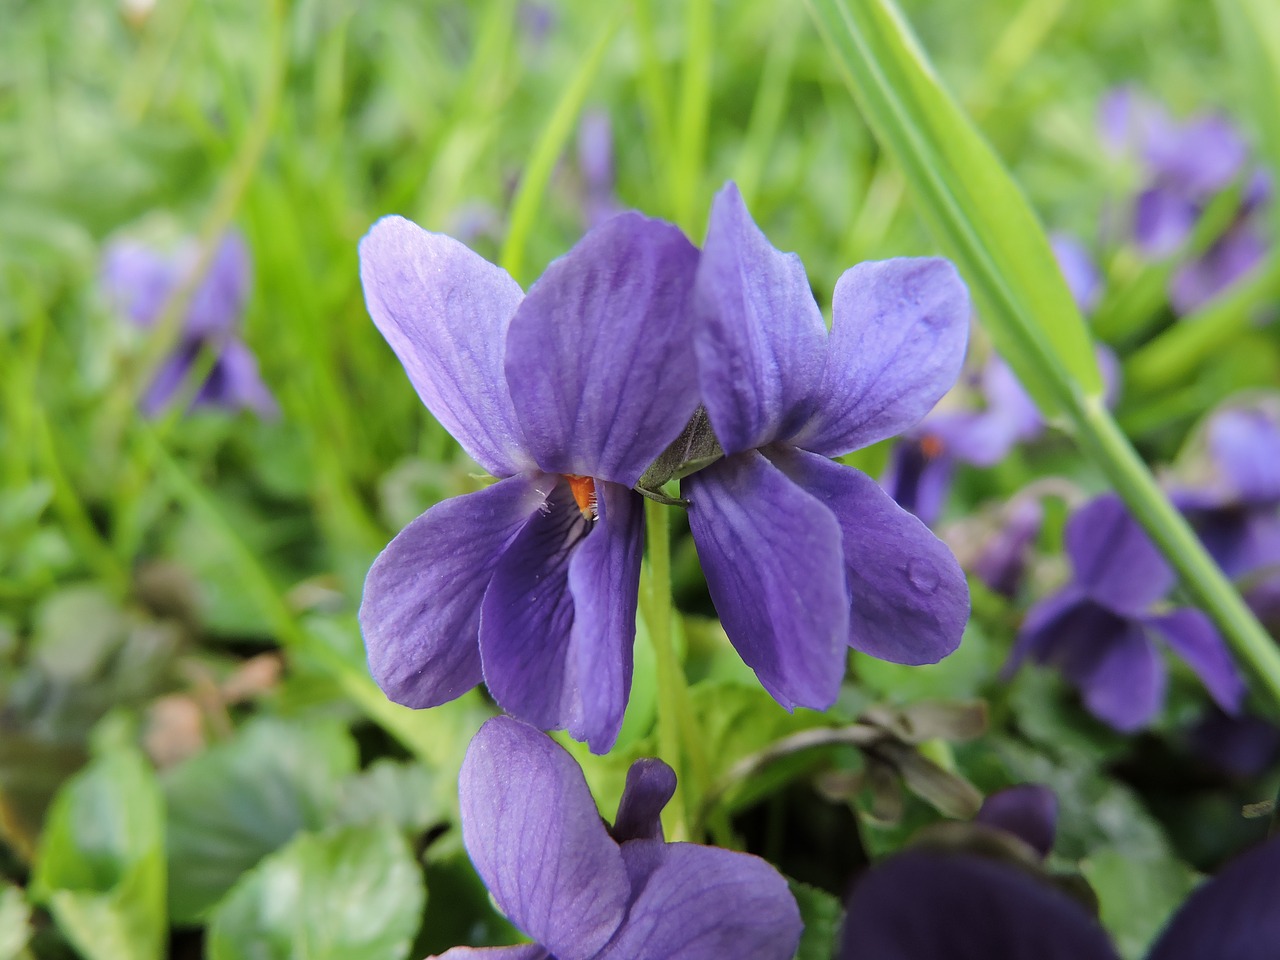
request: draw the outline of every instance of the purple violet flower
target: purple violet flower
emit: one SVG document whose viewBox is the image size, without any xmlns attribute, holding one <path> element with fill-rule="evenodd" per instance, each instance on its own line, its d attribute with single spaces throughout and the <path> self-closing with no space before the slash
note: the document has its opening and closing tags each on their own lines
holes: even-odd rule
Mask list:
<svg viewBox="0 0 1280 960">
<path fill-rule="evenodd" d="M 1100 107 L 1099 125 L 1103 143 L 1113 154 L 1137 156 L 1146 172 L 1147 182 L 1133 203 L 1131 231 L 1140 252 L 1153 259 L 1162 259 L 1175 253 L 1187 242 L 1208 205 L 1219 193 L 1244 176 L 1250 153 L 1242 135 L 1230 121 L 1220 115 L 1201 115 L 1180 123 L 1173 120 L 1161 105 L 1127 87 L 1109 94 Z M 1169 282 L 1170 303 L 1183 316 L 1204 305 L 1249 271 L 1266 255 L 1268 245 L 1260 229 L 1258 212 L 1271 200 L 1271 182 L 1264 170 L 1254 169 L 1248 176 L 1241 205 L 1232 223 L 1203 253 L 1180 266 Z"/>
<path fill-rule="evenodd" d="M 716 196 L 694 287 L 694 346 L 705 409 L 725 457 L 684 480 L 690 527 L 713 601 L 728 637 L 771 695 L 785 707 L 828 708 L 837 697 L 849 646 L 883 659 L 912 664 L 936 662 L 958 646 L 969 612 L 967 584 L 953 554 L 921 522 L 895 504 L 870 477 L 829 459 L 894 435 L 918 421 L 953 383 L 962 361 L 969 319 L 968 294 L 951 264 L 941 259 L 900 259 L 860 264 L 845 272 L 834 289 L 834 328 L 828 333 L 798 257 L 776 251 L 751 219 L 735 185 L 729 184 Z"/>
<path fill-rule="evenodd" d="M 972 572 L 993 592 L 1010 599 L 1016 597 L 1023 580 L 1030 551 L 1038 536 L 1043 522 L 1043 507 L 1036 497 L 1024 495 L 1016 498 L 1002 511 L 1003 524 L 989 539 L 972 562 Z"/>
<path fill-rule="evenodd" d="M 993 793 L 985 799 L 973 821 L 1011 834 L 1021 840 L 1042 859 L 1047 858 L 1052 849 L 1056 834 L 1058 811 L 1058 800 L 1051 788 L 1038 784 L 1018 784 Z"/>
<path fill-rule="evenodd" d="M 368 574 L 360 615 L 372 673 L 389 698 L 412 707 L 430 707 L 454 699 L 483 680 L 503 710 L 545 729 L 562 727 L 600 753 L 616 740 L 629 694 L 643 531 L 642 500 L 632 489 L 651 462 L 680 434 L 698 406 L 697 381 L 687 304 L 699 253 L 677 228 L 628 212 L 591 231 L 524 294 L 511 276 L 447 236 L 431 233 L 397 216 L 380 219 L 360 244 L 361 272 L 369 313 L 398 356 L 425 405 L 474 460 L 500 480 L 490 487 L 436 504 L 405 528 L 378 557 Z"/>
<path fill-rule="evenodd" d="M 849 899 L 839 960 L 1117 960 L 1118 956 L 1098 922 L 1081 904 L 1030 871 L 1010 863 L 963 854 L 909 849 L 872 868 L 858 883 Z M 1280 885 L 1280 840 L 1278 836 L 1237 858 L 1192 893 L 1166 925 L 1146 960 L 1273 960 L 1280 939 L 1280 910 L 1275 909 L 1275 894 Z"/>
<path fill-rule="evenodd" d="M 248 251 L 241 236 L 231 233 L 223 237 L 202 280 L 192 294 L 182 325 L 181 337 L 172 354 L 161 365 L 140 401 L 146 416 L 160 415 L 178 396 L 203 351 L 214 350 L 215 358 L 207 376 L 192 401 L 192 407 L 248 408 L 266 417 L 277 413 L 276 403 L 261 379 L 254 355 L 237 335 L 249 289 L 251 270 Z M 121 240 L 111 243 L 104 253 L 100 280 L 109 300 L 137 326 L 148 329 L 156 324 L 171 295 L 192 275 L 197 255 L 194 245 L 187 245 L 170 257 L 135 241 Z"/>
<path fill-rule="evenodd" d="M 1039 602 L 1028 613 L 1003 674 L 1010 676 L 1026 658 L 1056 665 L 1081 694 L 1088 711 L 1121 732 L 1132 732 L 1148 724 L 1160 709 L 1168 674 L 1153 639 L 1158 637 L 1196 673 L 1212 697 L 1226 712 L 1237 713 L 1246 690 L 1222 637 L 1204 613 L 1192 608 L 1159 609 L 1157 605 L 1175 584 L 1175 574 L 1117 497 L 1108 495 L 1093 500 L 1071 516 L 1065 531 L 1065 547 L 1073 569 L 1073 580 L 1056 594 Z"/>
<path fill-rule="evenodd" d="M 560 745 L 523 723 L 503 717 L 487 721 L 469 745 L 460 776 L 461 823 L 465 846 L 495 902 L 512 923 L 537 942 L 529 945 L 491 948 L 456 947 L 438 960 L 490 957 L 499 960 L 718 960 L 790 960 L 798 944 L 802 926 L 797 906 L 785 880 L 766 862 L 752 855 L 694 844 L 664 842 L 659 814 L 674 793 L 677 779 L 669 766 L 657 759 L 637 760 L 630 768 L 615 824 L 610 828 L 602 820 L 578 765 Z"/>
</svg>

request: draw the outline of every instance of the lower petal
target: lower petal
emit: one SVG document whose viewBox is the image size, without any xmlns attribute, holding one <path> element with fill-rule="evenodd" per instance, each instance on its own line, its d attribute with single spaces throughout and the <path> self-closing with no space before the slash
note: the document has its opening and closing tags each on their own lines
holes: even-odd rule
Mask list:
<svg viewBox="0 0 1280 960">
<path fill-rule="evenodd" d="M 631 687 L 640 566 L 643 549 L 644 513 L 642 497 L 619 485 L 600 480 L 595 484 L 598 516 L 589 535 L 575 550 L 568 567 L 568 584 L 574 608 L 568 668 L 571 672 L 568 731 L 575 739 L 587 742 L 594 753 L 605 754 L 613 745 L 621 727 Z"/>
<path fill-rule="evenodd" d="M 729 956 L 739 960 L 782 960 L 793 957 L 803 928 L 796 904 L 784 878 L 770 864 L 752 855 L 686 843 L 665 844 L 655 840 L 638 840 L 622 845 L 635 896 L 626 921 L 597 960 L 720 960 Z"/>
<path fill-rule="evenodd" d="M 1245 692 L 1244 682 L 1221 635 L 1203 612 L 1190 608 L 1181 608 L 1166 615 L 1149 618 L 1146 623 L 1159 634 L 1171 648 L 1196 674 L 1214 699 L 1223 710 L 1233 714 L 1239 711 Z"/>
<path fill-rule="evenodd" d="M 1119 731 L 1127 733 L 1141 729 L 1150 723 L 1163 703 L 1168 673 L 1155 647 L 1146 637 L 1140 625 L 1134 622 L 1127 622 L 1123 630 L 1100 641 L 1096 638 L 1074 661 L 1064 666 L 1064 671 L 1080 690 L 1086 707 L 1095 715 Z"/>
<path fill-rule="evenodd" d="M 769 693 L 785 707 L 828 708 L 836 698 L 844 672 L 849 603 L 844 581 L 839 525 L 829 509 L 799 487 L 758 452 L 750 451 L 724 459 L 686 479 L 684 493 L 689 500 L 689 523 L 713 601 L 729 639 Z"/>
<path fill-rule="evenodd" d="M 919 519 L 900 508 L 873 480 L 856 470 L 804 451 L 789 449 L 775 455 L 775 462 L 792 480 L 830 510 L 840 525 L 845 574 L 852 602 L 848 642 L 854 648 L 878 658 L 904 664 L 934 663 L 954 651 L 960 642 L 969 613 L 969 594 L 964 575 L 954 555 Z"/>
<path fill-rule="evenodd" d="M 480 604 L 497 561 L 543 499 L 533 478 L 520 474 L 473 493 L 443 501 L 410 523 L 376 559 L 367 576 L 359 616 L 373 677 L 392 700 L 416 708 L 435 706 L 455 698 L 481 681 L 478 633 Z"/>
<path fill-rule="evenodd" d="M 566 482 L 543 474 L 544 483 L 552 484 L 542 509 L 537 510 L 512 541 L 496 565 L 480 608 L 479 644 L 485 683 L 503 710 L 543 729 L 562 728 L 571 720 L 574 694 L 570 677 L 577 667 L 569 659 L 575 604 L 570 585 L 570 563 L 576 548 L 592 532 L 592 522 L 582 515 Z"/>
</svg>

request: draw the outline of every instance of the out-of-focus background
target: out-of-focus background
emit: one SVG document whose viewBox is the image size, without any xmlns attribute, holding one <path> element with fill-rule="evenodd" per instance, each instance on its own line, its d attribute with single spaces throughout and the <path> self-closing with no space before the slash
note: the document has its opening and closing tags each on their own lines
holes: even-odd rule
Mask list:
<svg viewBox="0 0 1280 960">
<path fill-rule="evenodd" d="M 784 0 L 590 2 L 350 0 L 4 0 L 0 31 L 0 957 L 242 956 L 255 935 L 251 905 L 279 898 L 301 877 L 389 934 L 371 946 L 342 931 L 311 956 L 416 957 L 459 943 L 514 942 L 469 868 L 453 824 L 456 763 L 487 706 L 481 692 L 424 715 L 389 705 L 368 676 L 355 615 L 367 566 L 399 528 L 438 500 L 478 488 L 480 472 L 424 409 L 363 307 L 356 244 L 376 218 L 393 212 L 460 239 L 528 284 L 592 224 L 624 207 L 674 221 L 700 243 L 712 194 L 732 178 L 775 246 L 800 253 L 824 310 L 839 272 L 860 260 L 934 252 L 895 166 L 875 144 L 804 5 Z M 945 81 L 991 140 L 1048 227 L 1080 241 L 1107 281 L 1094 328 L 1139 375 L 1121 391 L 1117 417 L 1153 464 L 1174 462 L 1197 421 L 1232 393 L 1277 384 L 1280 355 L 1275 333 L 1248 321 L 1222 342 L 1182 351 L 1175 375 L 1137 357 L 1182 320 L 1126 237 L 1126 205 L 1148 176 L 1142 158 L 1103 148 L 1099 105 L 1122 85 L 1165 105 L 1173 118 L 1218 111 L 1238 123 L 1254 165 L 1266 166 L 1246 75 L 1232 58 L 1215 5 L 1187 0 L 984 0 L 961 4 L 905 2 L 904 10 Z M 1090 882 L 1116 899 L 1103 917 L 1132 956 L 1194 877 L 1260 833 L 1234 814 L 1266 792 L 1254 781 L 1187 769 L 1183 731 L 1204 695 L 1176 696 L 1156 730 L 1135 741 L 1103 729 L 1043 673 L 1007 689 L 995 679 L 1022 607 L 979 596 L 972 635 L 945 673 L 867 665 L 850 687 L 852 701 L 988 698 L 1004 748 L 965 769 L 975 782 L 1034 777 L 1068 790 L 1069 855 L 1091 863 Z M 818 861 L 847 844 L 848 862 L 789 867 L 836 894 L 860 856 L 895 846 L 902 832 L 859 838 L 850 811 L 787 779 L 771 808 L 743 800 L 742 836 L 776 860 Z M 759 713 L 778 736 L 796 721 L 735 682 L 687 537 L 676 536 L 676 590 L 705 679 L 716 683 L 721 739 Z M 1049 474 L 1096 490 L 1101 484 L 1061 438 L 960 479 L 944 520 L 957 521 Z M 651 746 L 652 661 L 641 646 L 636 694 L 616 759 L 587 768 L 598 795 L 615 798 L 625 760 Z M 1278 274 L 1269 260 L 1264 285 L 1239 310 L 1263 320 Z M 853 459 L 878 476 L 889 454 L 885 444 Z M 1040 575 L 1062 577 L 1050 534 Z M 295 922 L 340 931 L 333 910 Z"/>
</svg>

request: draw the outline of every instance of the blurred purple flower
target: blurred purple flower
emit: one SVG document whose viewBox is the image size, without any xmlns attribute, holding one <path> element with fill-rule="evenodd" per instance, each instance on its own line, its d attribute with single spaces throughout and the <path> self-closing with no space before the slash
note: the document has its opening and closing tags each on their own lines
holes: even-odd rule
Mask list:
<svg viewBox="0 0 1280 960">
<path fill-rule="evenodd" d="M 577 144 L 577 157 L 585 191 L 584 202 L 584 214 L 588 227 L 595 226 L 617 214 L 621 209 L 615 193 L 615 173 L 612 125 L 608 113 L 602 109 L 592 109 L 585 112 L 579 125 Z"/>
<path fill-rule="evenodd" d="M 1003 525 L 988 540 L 972 563 L 972 572 L 993 592 L 1011 599 L 1017 595 L 1026 570 L 1029 553 L 1038 536 L 1043 520 L 1043 509 L 1039 500 L 1029 496 L 1019 496 L 1003 512 Z"/>
<path fill-rule="evenodd" d="M 1139 250 L 1147 257 L 1160 260 L 1177 252 L 1188 240 L 1207 207 L 1220 192 L 1245 176 L 1250 153 L 1241 133 L 1227 118 L 1217 115 L 1201 115 L 1180 123 L 1173 120 L 1162 106 L 1130 88 L 1121 88 L 1105 98 L 1100 108 L 1100 130 L 1104 144 L 1113 154 L 1137 157 L 1145 170 L 1146 182 L 1133 204 L 1131 231 Z M 1204 252 L 1179 267 L 1170 280 L 1170 300 L 1178 314 L 1190 313 L 1216 296 L 1253 268 L 1265 255 L 1269 247 L 1258 225 L 1258 214 L 1271 200 L 1270 180 L 1264 171 L 1255 168 L 1248 176 L 1241 205 L 1232 223 Z"/>
<path fill-rule="evenodd" d="M 405 528 L 378 557 L 368 574 L 360 615 L 372 674 L 390 698 L 411 707 L 431 707 L 455 698 L 483 680 L 504 710 L 543 728 L 562 727 L 600 753 L 616 740 L 630 688 L 643 524 L 642 500 L 632 489 L 648 466 L 681 432 L 699 403 L 687 302 L 699 253 L 675 227 L 628 212 L 591 231 L 524 294 L 511 276 L 447 236 L 428 232 L 397 216 L 379 220 L 360 244 L 361 274 L 370 315 L 398 356 L 425 405 L 476 462 L 501 480 L 485 489 L 436 504 Z"/>
<path fill-rule="evenodd" d="M 181 324 L 181 336 L 172 354 L 163 361 L 140 401 L 143 412 L 150 417 L 160 414 L 175 401 L 204 351 L 212 351 L 215 359 L 192 401 L 192 407 L 249 408 L 264 416 L 275 414 L 277 406 L 260 377 L 255 358 L 237 335 L 249 289 L 251 268 L 247 248 L 239 234 L 229 233 L 222 239 L 203 278 L 192 294 Z M 138 327 L 153 328 L 173 293 L 189 279 L 196 264 L 197 250 L 190 244 L 169 256 L 134 241 L 120 240 L 109 244 L 102 259 L 101 282 L 108 299 Z"/>
<path fill-rule="evenodd" d="M 1194 608 L 1157 609 L 1157 605 L 1175 584 L 1175 574 L 1117 497 L 1110 495 L 1097 498 L 1074 513 L 1065 528 L 1065 547 L 1073 569 L 1073 580 L 1059 592 L 1031 607 L 1003 673 L 1010 676 L 1027 657 L 1056 666 L 1080 692 L 1087 710 L 1119 731 L 1132 732 L 1150 723 L 1164 700 L 1167 672 L 1154 640 L 1158 637 L 1196 673 L 1214 700 L 1228 713 L 1238 711 L 1245 687 L 1223 640 L 1207 616 Z"/>
<path fill-rule="evenodd" d="M 768 863 L 751 855 L 687 843 L 664 843 L 659 814 L 676 790 L 675 772 L 659 759 L 637 760 L 630 768 L 614 827 L 604 825 L 577 763 L 553 740 L 516 720 L 498 717 L 487 722 L 471 742 L 460 775 L 461 824 L 465 846 L 498 907 L 535 944 L 492 948 L 456 947 L 438 960 L 490 957 L 505 960 L 714 960 L 790 960 L 798 944 L 802 926 L 797 906 L 785 880 Z"/>
<path fill-rule="evenodd" d="M 1081 904 L 1030 871 L 1013 864 L 969 855 L 910 849 L 869 870 L 854 889 L 848 903 L 839 960 L 1117 960 L 1118 956 L 1099 923 Z M 1280 889 L 1280 836 L 1240 856 L 1193 892 L 1171 919 L 1148 954 L 1146 960 L 1274 960 L 1280 937 L 1280 911 L 1275 908 L 1276 889 Z"/>
<path fill-rule="evenodd" d="M 694 347 L 705 410 L 726 457 L 685 479 L 690 526 L 711 595 L 731 643 L 783 707 L 828 708 L 838 695 L 848 646 L 883 659 L 912 664 L 936 662 L 957 647 L 968 615 L 968 588 L 954 556 L 920 521 L 899 507 L 868 476 L 828 459 L 878 441 L 914 425 L 954 381 L 962 361 L 969 314 L 967 294 L 952 265 L 941 259 L 902 259 L 860 264 L 845 272 L 834 291 L 834 325 L 829 335 L 798 257 L 777 252 L 755 225 L 733 183 L 716 195 L 694 287 Z"/>
<path fill-rule="evenodd" d="M 1230 716 L 1215 708 L 1211 708 L 1202 719 L 1187 732 L 1187 744 L 1194 756 L 1207 766 L 1228 777 L 1243 779 L 1255 777 L 1272 767 L 1280 758 L 1280 729 L 1270 722 L 1255 716 Z"/>
<path fill-rule="evenodd" d="M 1059 800 L 1051 789 L 1039 784 L 1020 784 L 995 792 L 987 797 L 973 821 L 1001 830 L 1020 839 L 1042 859 L 1047 858 L 1052 849 L 1056 833 Z"/>
</svg>

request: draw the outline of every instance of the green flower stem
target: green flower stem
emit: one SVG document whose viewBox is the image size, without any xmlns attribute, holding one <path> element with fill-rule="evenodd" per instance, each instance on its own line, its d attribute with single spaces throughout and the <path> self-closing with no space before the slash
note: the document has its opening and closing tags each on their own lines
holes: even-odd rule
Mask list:
<svg viewBox="0 0 1280 960">
<path fill-rule="evenodd" d="M 655 654 L 658 678 L 658 701 L 657 720 L 659 751 L 678 773 L 677 801 L 671 806 L 675 820 L 670 831 L 674 840 L 699 839 L 690 835 L 691 816 L 710 787 L 709 761 L 694 718 L 685 675 L 675 647 L 673 627 L 675 613 L 671 593 L 669 507 L 646 499 L 646 537 L 649 562 L 642 595 L 644 615 Z"/>
<path fill-rule="evenodd" d="M 1098 398 L 1085 402 L 1075 418 L 1080 446 L 1104 470 L 1113 486 L 1177 571 L 1183 582 L 1218 624 L 1239 657 L 1243 659 L 1266 688 L 1273 702 L 1280 706 L 1280 648 L 1259 623 L 1225 575 L 1213 561 L 1181 514 L 1171 505 L 1147 467 Z"/>
</svg>

